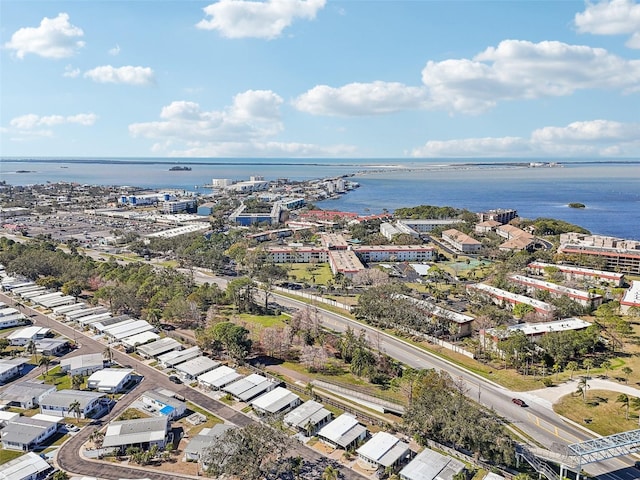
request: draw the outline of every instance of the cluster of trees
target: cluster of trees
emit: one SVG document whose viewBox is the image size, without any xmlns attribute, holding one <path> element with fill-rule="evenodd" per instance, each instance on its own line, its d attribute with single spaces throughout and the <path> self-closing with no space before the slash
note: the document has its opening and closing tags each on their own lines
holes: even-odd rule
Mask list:
<svg viewBox="0 0 640 480">
<path fill-rule="evenodd" d="M 519 226 L 521 228 L 531 227 L 533 230 L 532 234 L 539 236 L 559 235 L 563 233 L 574 232 L 589 234 L 591 233 L 589 231 L 579 226 L 562 220 L 541 217 L 536 219 L 530 220 L 520 219 Z"/>
<path fill-rule="evenodd" d="M 404 284 L 393 283 L 370 288 L 363 292 L 358 299 L 358 303 L 354 311 L 356 318 L 376 327 L 386 329 L 390 328 L 410 334 L 421 333 L 432 335 L 455 335 L 459 332 L 456 322 L 448 321 L 446 317 L 440 316 L 433 316 L 427 308 L 418 305 L 409 299 L 401 296 L 402 294 L 406 295 L 411 292 Z"/>
<path fill-rule="evenodd" d="M 231 322 L 220 322 L 204 329 L 196 331 L 196 337 L 199 345 L 202 349 L 217 352 L 225 350 L 230 357 L 237 361 L 242 362 L 251 353 L 252 347 L 252 341 L 249 337 L 250 332 L 244 327 Z"/>
<path fill-rule="evenodd" d="M 505 363 L 519 370 L 531 366 L 532 372 L 537 364 L 552 371 L 559 371 L 569 368 L 571 361 L 576 361 L 590 355 L 584 362 L 591 362 L 592 367 L 595 360 L 599 365 L 606 361 L 607 353 L 605 347 L 602 343 L 599 328 L 594 325 L 583 330 L 574 331 L 552 332 L 543 335 L 536 344 L 521 331 L 516 331 L 498 342 L 498 348 L 502 353 L 502 357 Z M 576 363 L 573 369 L 577 369 Z"/>
<path fill-rule="evenodd" d="M 404 429 L 424 445 L 430 439 L 470 451 L 477 457 L 505 465 L 511 465 L 515 457 L 515 446 L 499 418 L 493 413 L 482 408 L 468 399 L 463 385 L 455 381 L 445 372 L 437 372 L 433 370 L 409 371 L 406 380 L 403 380 L 406 389 L 410 387 L 412 400 L 404 416 Z"/>
<path fill-rule="evenodd" d="M 226 476 L 248 480 L 296 480 L 303 478 L 318 480 L 337 480 L 342 477 L 336 463 L 326 459 L 311 461 L 298 455 L 291 438 L 278 427 L 277 419 L 266 419 L 265 423 L 253 423 L 243 427 L 229 429 L 215 439 L 211 445 L 202 453 L 201 459 L 208 467 L 207 474 L 217 478 Z"/>
</svg>

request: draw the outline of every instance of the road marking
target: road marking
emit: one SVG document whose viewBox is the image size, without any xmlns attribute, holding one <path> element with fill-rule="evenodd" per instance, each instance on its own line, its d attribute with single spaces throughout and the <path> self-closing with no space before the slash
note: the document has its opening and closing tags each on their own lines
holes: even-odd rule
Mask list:
<svg viewBox="0 0 640 480">
<path fill-rule="evenodd" d="M 565 431 L 545 420 L 540 419 L 540 417 L 529 412 L 527 412 L 528 419 L 542 430 L 546 431 L 563 440 L 569 443 L 576 443 L 580 441 L 577 437 L 570 433 Z"/>
</svg>

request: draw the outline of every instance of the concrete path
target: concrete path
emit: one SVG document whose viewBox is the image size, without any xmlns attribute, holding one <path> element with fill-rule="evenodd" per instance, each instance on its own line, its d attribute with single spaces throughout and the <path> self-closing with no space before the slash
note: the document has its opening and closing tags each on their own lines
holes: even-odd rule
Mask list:
<svg viewBox="0 0 640 480">
<path fill-rule="evenodd" d="M 558 402 L 564 396 L 575 393 L 578 387 L 579 376 L 573 379 L 555 386 L 526 392 L 522 392 L 519 396 L 529 403 L 536 403 L 551 409 L 553 404 Z M 626 394 L 635 397 L 640 397 L 640 390 L 634 386 L 621 383 L 615 381 L 592 377 L 588 383 L 589 387 L 588 391 L 599 390 L 608 390 Z"/>
</svg>

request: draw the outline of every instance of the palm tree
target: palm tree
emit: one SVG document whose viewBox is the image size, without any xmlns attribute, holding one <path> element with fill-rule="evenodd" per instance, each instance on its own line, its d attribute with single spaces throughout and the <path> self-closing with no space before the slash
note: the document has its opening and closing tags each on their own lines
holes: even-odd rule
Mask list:
<svg viewBox="0 0 640 480">
<path fill-rule="evenodd" d="M 586 377 L 589 378 L 589 372 L 591 368 L 593 368 L 594 365 L 593 360 L 589 359 L 585 359 L 587 360 L 584 360 L 583 365 L 586 369 Z"/>
<path fill-rule="evenodd" d="M 110 347 L 106 347 L 103 353 L 103 356 L 108 362 L 110 365 L 113 361 L 113 353 Z"/>
<path fill-rule="evenodd" d="M 605 376 L 609 377 L 608 376 L 608 371 L 611 369 L 612 365 L 610 361 L 609 360 L 605 360 L 601 363 L 601 367 L 605 370 Z"/>
<path fill-rule="evenodd" d="M 561 368 L 560 364 L 556 363 L 555 362 L 552 368 L 552 370 L 556 375 L 556 382 L 558 379 L 558 375 L 561 370 Z"/>
<path fill-rule="evenodd" d="M 35 355 L 37 362 L 37 348 L 35 343 L 33 340 L 29 340 L 25 347 L 25 352 L 30 355 Z"/>
<path fill-rule="evenodd" d="M 567 363 L 566 369 L 570 371 L 570 379 L 571 381 L 574 372 L 578 369 L 578 365 L 576 361 L 571 361 Z"/>
<path fill-rule="evenodd" d="M 76 418 L 76 423 L 78 423 L 82 412 L 81 406 L 79 401 L 78 400 L 74 400 L 70 405 L 69 403 L 68 411 L 73 414 Z"/>
<path fill-rule="evenodd" d="M 579 381 L 576 393 L 582 395 L 583 399 L 583 402 L 586 403 L 587 390 L 590 388 L 587 377 L 581 377 Z"/>
<path fill-rule="evenodd" d="M 628 395 L 626 394 L 621 394 L 617 397 L 616 401 L 617 403 L 621 403 L 624 408 L 625 406 L 625 419 L 628 420 L 629 418 L 630 399 Z"/>
<path fill-rule="evenodd" d="M 324 470 L 322 474 L 322 480 L 337 480 L 338 478 L 339 471 L 334 467 L 330 465 L 329 464 Z"/>
<path fill-rule="evenodd" d="M 53 476 L 52 477 L 51 476 L 52 480 L 68 480 L 69 478 L 68 474 L 64 471 L 60 470 L 56 472 L 55 472 Z"/>
<path fill-rule="evenodd" d="M 636 411 L 640 410 L 640 398 L 636 397 L 634 397 L 630 399 L 630 406 Z M 638 415 L 638 423 L 640 426 L 640 415 Z"/>
<path fill-rule="evenodd" d="M 81 374 L 75 374 L 77 375 L 73 375 L 71 380 L 73 389 L 80 390 L 82 385 L 84 382 L 84 376 Z"/>
<path fill-rule="evenodd" d="M 626 366 L 621 369 L 621 370 L 625 375 L 625 383 L 628 383 L 628 380 L 630 375 L 633 371 L 630 367 Z"/>
<path fill-rule="evenodd" d="M 291 468 L 291 472 L 293 473 L 295 480 L 299 480 L 300 476 L 300 473 L 302 469 L 304 462 L 303 458 L 301 456 L 298 456 L 291 458 L 290 462 Z"/>
<path fill-rule="evenodd" d="M 49 356 L 43 355 L 40 359 L 38 363 L 39 366 L 43 366 L 45 371 L 44 376 L 45 374 L 45 378 L 48 374 L 49 368 L 52 362 L 52 360 Z"/>
</svg>

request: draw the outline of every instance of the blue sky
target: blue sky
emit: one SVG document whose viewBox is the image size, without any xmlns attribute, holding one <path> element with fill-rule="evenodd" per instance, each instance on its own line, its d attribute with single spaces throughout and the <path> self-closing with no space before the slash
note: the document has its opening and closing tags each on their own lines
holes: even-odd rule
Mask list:
<svg viewBox="0 0 640 480">
<path fill-rule="evenodd" d="M 273 0 L 167 1 L 44 1 L 4 0 L 0 3 L 1 33 L 0 148 L 3 156 L 194 157 L 297 157 L 432 158 L 505 157 L 542 158 L 640 157 L 640 4 L 633 0 L 579 1 Z"/>
</svg>

